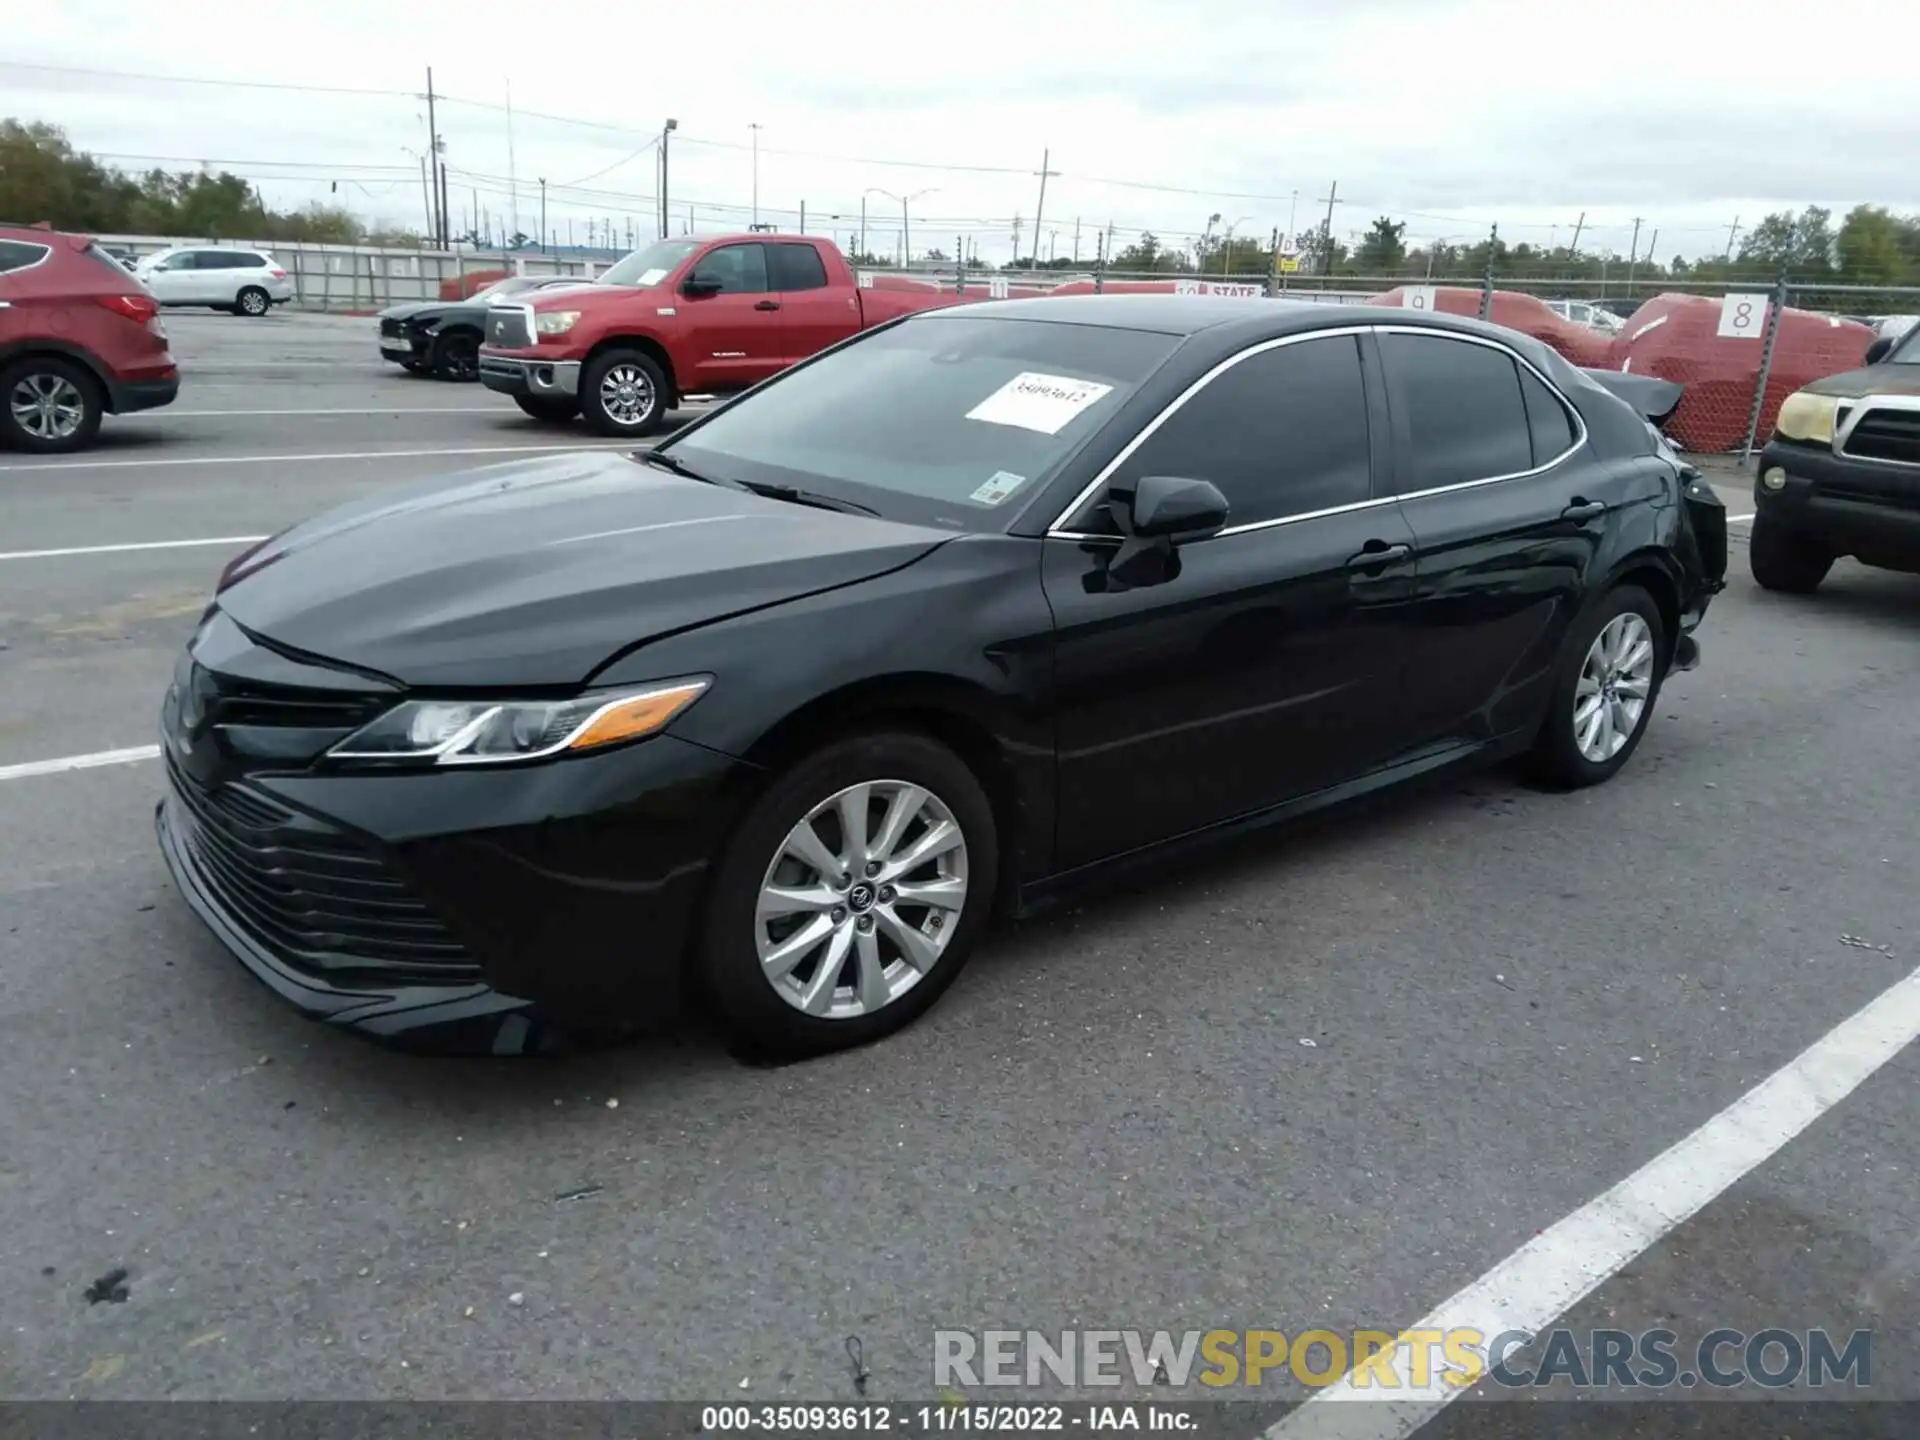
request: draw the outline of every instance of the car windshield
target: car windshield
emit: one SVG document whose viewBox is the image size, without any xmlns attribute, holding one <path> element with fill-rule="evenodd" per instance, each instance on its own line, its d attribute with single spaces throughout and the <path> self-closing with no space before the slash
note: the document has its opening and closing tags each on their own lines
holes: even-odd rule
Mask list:
<svg viewBox="0 0 1920 1440">
<path fill-rule="evenodd" d="M 663 240 L 627 255 L 596 278 L 600 284 L 644 287 L 658 284 L 682 261 L 703 243 L 693 239 L 680 240 Z"/>
<path fill-rule="evenodd" d="M 999 530 L 1004 516 L 1036 495 L 1068 457 L 1107 421 L 1179 344 L 1179 336 L 1036 320 L 967 317 L 948 311 L 909 319 L 795 371 L 695 428 L 669 451 L 696 470 L 718 478 L 798 487 L 856 501 L 890 518 L 964 529 Z"/>
</svg>

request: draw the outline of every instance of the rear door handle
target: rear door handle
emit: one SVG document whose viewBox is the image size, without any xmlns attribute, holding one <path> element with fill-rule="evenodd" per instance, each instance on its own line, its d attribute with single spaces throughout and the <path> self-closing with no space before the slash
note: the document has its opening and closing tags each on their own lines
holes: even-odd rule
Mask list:
<svg viewBox="0 0 1920 1440">
<path fill-rule="evenodd" d="M 1607 505 L 1597 502 L 1589 502 L 1577 496 L 1561 513 L 1562 518 L 1570 521 L 1583 522 L 1601 517 L 1607 510 Z"/>
<path fill-rule="evenodd" d="M 1393 544 L 1370 540 L 1366 547 L 1348 559 L 1347 566 L 1351 569 L 1371 570 L 1406 559 L 1413 553 L 1411 547 L 1405 543 Z"/>
<path fill-rule="evenodd" d="M 754 308 L 758 311 L 776 311 L 781 308 L 780 302 L 772 300 L 763 300 L 756 303 Z"/>
</svg>

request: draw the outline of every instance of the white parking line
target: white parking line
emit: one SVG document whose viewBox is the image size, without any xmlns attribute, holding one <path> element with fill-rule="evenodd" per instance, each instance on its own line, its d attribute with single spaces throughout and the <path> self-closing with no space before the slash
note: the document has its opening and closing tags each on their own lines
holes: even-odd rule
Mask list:
<svg viewBox="0 0 1920 1440">
<path fill-rule="evenodd" d="M 258 542 L 269 537 L 258 535 L 151 542 L 126 543 L 13 552 L 0 552 L 0 562 L 112 553 L 218 546 L 239 546 Z"/>
<path fill-rule="evenodd" d="M 160 751 L 156 744 L 37 761 L 0 766 L 0 782 L 71 771 L 139 762 L 158 758 Z"/>
<path fill-rule="evenodd" d="M 163 409 L 145 413 L 143 419 L 159 420 L 185 418 L 288 417 L 314 416 L 339 417 L 470 414 L 490 414 L 506 418 L 517 418 L 517 411 L 499 406 L 462 406 L 454 407 L 404 406 L 388 406 L 372 408 L 243 409 L 195 410 Z"/>
<path fill-rule="evenodd" d="M 651 441 L 608 441 L 597 443 L 584 441 L 565 444 L 469 447 L 434 447 L 417 449 L 229 456 L 176 457 L 129 460 L 68 460 L 19 464 L 0 464 L 0 472 L 19 472 L 88 469 L 112 469 L 177 466 L 319 463 L 329 461 L 468 456 L 502 454 L 574 452 L 649 448 Z"/>
<path fill-rule="evenodd" d="M 1920 970 L 1913 971 L 1692 1133 L 1606 1192 L 1553 1225 L 1409 1328 L 1440 1333 L 1473 1328 L 1487 1340 L 1516 1331 L 1535 1335 L 1773 1156 L 1920 1037 Z M 1360 1383 L 1350 1373 L 1265 1431 L 1267 1440 L 1404 1440 L 1463 1394 L 1433 1366 L 1414 1386 L 1409 1343 L 1380 1361 Z M 1389 1387 L 1379 1372 L 1390 1364 L 1397 1386 Z"/>
<path fill-rule="evenodd" d="M 1739 515 L 1729 516 L 1727 520 L 1727 524 L 1737 524 L 1747 522 L 1755 518 L 1753 513 L 1749 513 Z"/>
</svg>

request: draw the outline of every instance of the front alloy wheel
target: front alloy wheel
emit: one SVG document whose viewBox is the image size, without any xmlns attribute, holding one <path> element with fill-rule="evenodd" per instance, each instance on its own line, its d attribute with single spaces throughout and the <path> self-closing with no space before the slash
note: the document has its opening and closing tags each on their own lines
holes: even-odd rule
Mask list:
<svg viewBox="0 0 1920 1440">
<path fill-rule="evenodd" d="M 790 830 L 762 881 L 755 918 L 755 937 L 762 970 L 780 998 L 804 1014 L 832 1020 L 875 1014 L 903 996 L 932 971 L 945 949 L 967 899 L 967 845 L 950 809 L 932 792 L 904 780 L 855 783 L 818 804 Z"/>
<path fill-rule="evenodd" d="M 864 1043 L 904 1026 L 934 1003 L 963 966 L 992 909 L 999 855 L 994 812 L 980 781 L 961 758 L 929 735 L 879 732 L 831 744 L 792 764 L 749 809 L 721 851 L 708 899 L 700 953 L 704 986 L 734 1038 L 760 1053 L 790 1058 Z"/>
<path fill-rule="evenodd" d="M 639 351 L 618 350 L 605 353 L 588 366 L 582 378 L 580 398 L 583 415 L 597 433 L 623 438 L 648 436 L 657 430 L 666 412 L 667 379 L 653 359 Z"/>
</svg>

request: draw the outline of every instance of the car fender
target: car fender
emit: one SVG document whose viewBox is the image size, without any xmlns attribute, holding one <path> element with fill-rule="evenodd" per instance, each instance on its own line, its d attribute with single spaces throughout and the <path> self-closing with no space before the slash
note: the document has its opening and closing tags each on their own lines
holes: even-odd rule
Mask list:
<svg viewBox="0 0 1920 1440">
<path fill-rule="evenodd" d="M 75 344 L 56 338 L 35 337 L 0 346 L 0 369 L 30 355 L 56 354 L 76 362 L 90 373 L 99 385 L 104 402 L 110 411 L 115 408 L 115 380 L 91 352 Z"/>
</svg>

